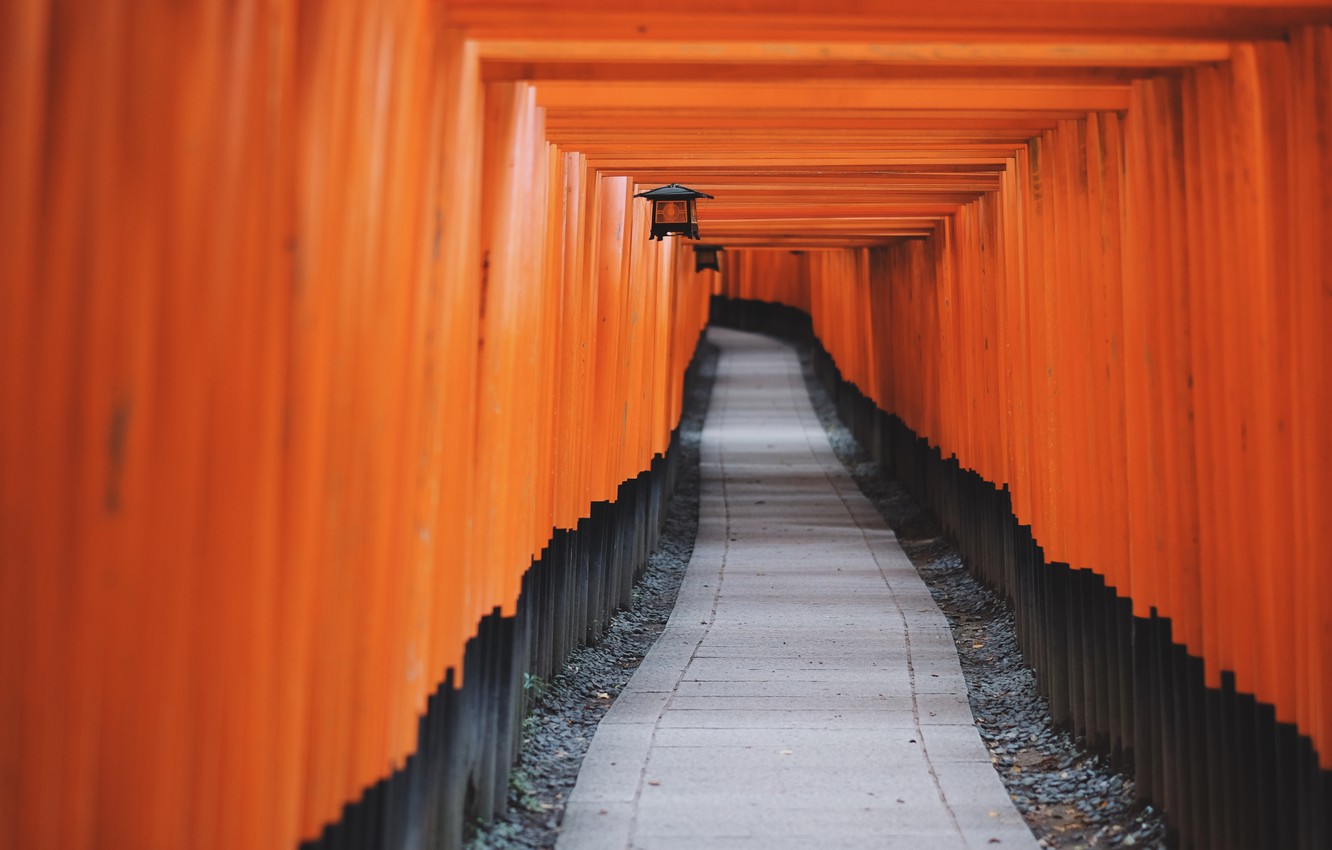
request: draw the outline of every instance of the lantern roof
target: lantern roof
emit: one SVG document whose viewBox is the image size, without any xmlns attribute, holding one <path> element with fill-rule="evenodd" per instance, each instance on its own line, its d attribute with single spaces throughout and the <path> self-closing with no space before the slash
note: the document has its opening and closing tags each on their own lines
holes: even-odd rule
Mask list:
<svg viewBox="0 0 1332 850">
<path fill-rule="evenodd" d="M 652 200 L 677 200 L 699 198 L 706 198 L 711 199 L 715 196 L 672 183 L 670 185 L 638 193 L 634 197 L 646 198 Z"/>
</svg>

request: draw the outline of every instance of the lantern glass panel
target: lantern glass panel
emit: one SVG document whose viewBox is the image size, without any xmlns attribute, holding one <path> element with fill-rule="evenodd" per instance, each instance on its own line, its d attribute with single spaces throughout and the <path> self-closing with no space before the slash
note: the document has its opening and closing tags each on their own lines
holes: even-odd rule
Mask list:
<svg viewBox="0 0 1332 850">
<path fill-rule="evenodd" d="M 691 219 L 688 208 L 689 204 L 682 200 L 655 202 L 655 221 L 659 223 L 682 223 Z"/>
</svg>

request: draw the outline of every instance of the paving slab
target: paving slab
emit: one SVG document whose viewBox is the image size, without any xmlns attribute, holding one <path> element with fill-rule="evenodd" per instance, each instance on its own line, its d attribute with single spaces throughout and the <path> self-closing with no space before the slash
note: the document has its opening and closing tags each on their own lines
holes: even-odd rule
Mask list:
<svg viewBox="0 0 1332 850">
<path fill-rule="evenodd" d="M 901 547 L 834 455 L 808 400 L 795 352 L 775 339 L 714 328 L 708 336 L 723 352 L 702 440 L 699 536 L 675 608 L 664 632 L 597 729 L 565 812 L 558 850 L 706 848 L 912 848 L 916 850 L 1034 849 L 1038 846 L 1005 792 L 975 728 L 951 631 Z"/>
</svg>

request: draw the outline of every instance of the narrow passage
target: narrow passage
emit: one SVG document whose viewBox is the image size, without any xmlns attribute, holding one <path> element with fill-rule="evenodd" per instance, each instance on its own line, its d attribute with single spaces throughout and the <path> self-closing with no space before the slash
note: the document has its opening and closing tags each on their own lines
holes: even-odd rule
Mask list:
<svg viewBox="0 0 1332 850">
<path fill-rule="evenodd" d="M 566 810 L 559 850 L 599 848 L 913 848 L 1036 848 L 1036 842 L 1008 798 L 975 729 L 950 629 L 892 534 L 835 457 L 808 400 L 794 351 L 767 337 L 714 328 L 707 334 L 722 349 L 714 393 L 702 437 L 699 533 L 678 601 L 665 631 L 597 729 Z"/>
</svg>

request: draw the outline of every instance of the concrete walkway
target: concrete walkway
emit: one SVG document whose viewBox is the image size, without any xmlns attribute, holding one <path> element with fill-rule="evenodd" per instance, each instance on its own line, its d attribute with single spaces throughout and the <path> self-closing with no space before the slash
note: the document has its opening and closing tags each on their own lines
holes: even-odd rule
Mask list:
<svg viewBox="0 0 1332 850">
<path fill-rule="evenodd" d="M 708 335 L 723 351 L 702 442 L 700 525 L 693 555 L 668 627 L 598 728 L 566 810 L 559 850 L 598 848 L 913 848 L 1036 848 L 1037 844 L 1012 805 L 975 730 L 950 629 L 894 537 L 835 457 L 808 400 L 797 359 L 791 349 L 765 337 L 713 328 Z"/>
</svg>

